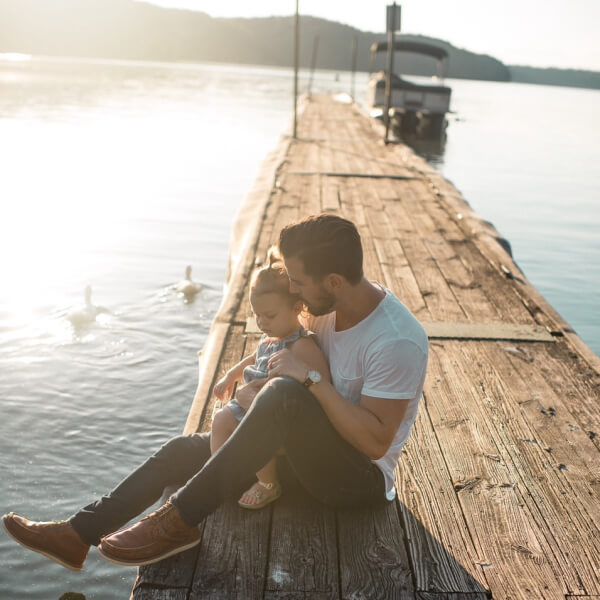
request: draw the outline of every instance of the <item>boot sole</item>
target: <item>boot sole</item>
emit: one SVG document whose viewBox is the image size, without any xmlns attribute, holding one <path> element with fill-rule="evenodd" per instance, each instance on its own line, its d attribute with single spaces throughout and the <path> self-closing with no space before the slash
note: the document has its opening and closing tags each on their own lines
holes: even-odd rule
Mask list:
<svg viewBox="0 0 600 600">
<path fill-rule="evenodd" d="M 123 566 L 144 566 L 157 563 L 165 559 L 190 549 L 198 545 L 201 540 L 199 539 L 191 543 L 187 544 L 176 548 L 159 556 L 143 560 L 133 561 L 128 561 L 125 559 L 116 558 L 111 555 L 106 553 L 99 545 L 98 550 L 104 559 L 112 563 Z"/>
<path fill-rule="evenodd" d="M 2 520 L 4 528 L 6 532 L 15 542 L 19 543 L 22 547 L 40 554 L 62 566 L 72 571 L 78 572 L 83 570 L 83 565 L 79 566 L 75 566 L 71 564 L 67 563 L 58 557 L 38 548 L 29 545 L 17 537 L 10 531 L 5 522 L 4 517 Z"/>
</svg>

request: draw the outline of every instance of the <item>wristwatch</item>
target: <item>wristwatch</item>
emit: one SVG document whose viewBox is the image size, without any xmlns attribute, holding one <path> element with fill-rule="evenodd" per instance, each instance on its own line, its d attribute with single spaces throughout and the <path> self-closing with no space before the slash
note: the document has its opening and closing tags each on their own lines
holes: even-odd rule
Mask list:
<svg viewBox="0 0 600 600">
<path fill-rule="evenodd" d="M 306 378 L 303 383 L 303 385 L 307 388 L 308 388 L 312 385 L 320 382 L 321 380 L 321 375 L 318 371 L 314 370 L 310 369 L 312 370 L 309 370 Z"/>
</svg>

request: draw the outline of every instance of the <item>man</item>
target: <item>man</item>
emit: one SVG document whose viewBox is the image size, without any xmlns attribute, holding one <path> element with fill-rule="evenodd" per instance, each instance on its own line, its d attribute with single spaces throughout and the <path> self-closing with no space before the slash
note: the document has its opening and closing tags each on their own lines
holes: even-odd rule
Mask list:
<svg viewBox="0 0 600 600">
<path fill-rule="evenodd" d="M 282 447 L 298 481 L 317 499 L 335 507 L 372 506 L 394 498 L 393 472 L 416 415 L 426 373 L 428 350 L 426 334 L 420 324 L 390 291 L 364 278 L 362 245 L 357 229 L 351 222 L 335 215 L 321 214 L 283 228 L 278 245 L 289 276 L 291 290 L 301 296 L 311 316 L 306 323 L 315 332 L 329 361 L 333 384 L 285 349 L 273 355 L 269 363 L 269 381 L 258 394 L 249 412 L 229 440 L 211 458 L 208 434 L 174 437 L 109 494 L 80 510 L 66 522 L 36 523 L 10 513 L 3 518 L 8 533 L 22 545 L 42 553 L 70 569 L 81 570 L 90 545 L 97 545 L 104 558 L 121 565 L 149 565 L 200 543 L 197 525 L 231 495 L 238 496 L 253 481 L 254 475 Z M 108 536 L 155 502 L 167 486 L 182 486 L 161 508 L 129 527 Z"/>
</svg>

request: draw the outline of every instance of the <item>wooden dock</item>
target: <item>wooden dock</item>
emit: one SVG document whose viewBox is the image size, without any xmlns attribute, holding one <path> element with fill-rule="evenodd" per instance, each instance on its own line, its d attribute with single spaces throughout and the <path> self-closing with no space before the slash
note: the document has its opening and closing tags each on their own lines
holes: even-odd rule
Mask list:
<svg viewBox="0 0 600 600">
<path fill-rule="evenodd" d="M 304 103 L 298 126 L 298 141 L 285 138 L 266 162 L 243 206 L 234 232 L 228 290 L 200 357 L 199 385 L 185 431 L 208 430 L 213 409 L 212 384 L 230 365 L 255 348 L 259 335 L 248 323 L 248 276 L 286 223 L 323 210 L 341 213 L 357 224 L 364 243 L 366 275 L 387 285 L 425 325 L 430 337 L 429 369 L 419 416 L 396 471 L 398 500 L 377 511 L 336 511 L 320 505 L 290 485 L 280 500 L 263 511 L 249 512 L 232 503 L 221 508 L 201 525 L 202 543 L 190 551 L 140 570 L 132 595 L 135 600 L 252 599 L 278 600 L 389 599 L 449 600 L 520 599 L 600 599 L 600 361 L 518 270 L 497 231 L 475 214 L 453 186 L 403 144 L 383 145 L 381 128 L 354 105 L 320 95 Z"/>
</svg>

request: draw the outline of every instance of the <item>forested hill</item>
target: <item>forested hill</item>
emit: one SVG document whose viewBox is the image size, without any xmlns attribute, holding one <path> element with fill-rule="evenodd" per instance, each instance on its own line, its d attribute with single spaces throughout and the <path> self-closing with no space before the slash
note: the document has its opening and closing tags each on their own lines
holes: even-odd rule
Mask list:
<svg viewBox="0 0 600 600">
<path fill-rule="evenodd" d="M 131 0 L 0 0 L 0 52 L 18 52 L 37 55 L 153 60 L 208 61 L 285 66 L 292 66 L 293 17 L 282 17 L 247 19 L 231 19 L 213 18 L 202 12 L 169 9 Z M 351 69 L 352 41 L 356 35 L 358 40 L 358 71 L 367 71 L 369 67 L 369 48 L 373 42 L 386 39 L 383 33 L 364 32 L 342 24 L 307 16 L 301 18 L 301 67 L 310 67 L 314 38 L 319 35 L 318 68 L 337 70 Z M 403 36 L 434 42 L 449 51 L 449 77 L 506 81 L 511 80 L 511 69 L 496 59 L 457 48 L 444 41 L 417 36 Z M 398 70 L 404 73 L 430 75 L 436 71 L 432 59 L 411 54 L 403 54 L 398 57 Z M 571 77 L 568 85 L 594 84 L 589 87 L 600 87 L 600 82 L 593 78 L 579 79 Z M 533 81 L 537 70 L 518 68 L 519 81 Z M 554 70 L 542 83 L 560 84 L 562 71 Z"/>
</svg>

